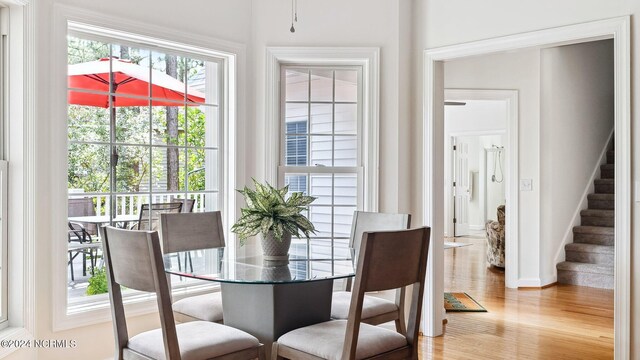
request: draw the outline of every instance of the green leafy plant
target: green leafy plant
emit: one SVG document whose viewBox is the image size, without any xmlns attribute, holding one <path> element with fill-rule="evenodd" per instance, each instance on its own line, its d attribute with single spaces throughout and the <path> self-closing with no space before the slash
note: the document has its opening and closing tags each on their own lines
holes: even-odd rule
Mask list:
<svg viewBox="0 0 640 360">
<path fill-rule="evenodd" d="M 263 185 L 253 179 L 255 191 L 245 186 L 243 190 L 238 190 L 244 197 L 247 206 L 241 209 L 241 216 L 233 226 L 231 230 L 238 235 L 242 246 L 246 239 L 259 233 L 265 235 L 272 230 L 275 239 L 281 241 L 285 231 L 296 237 L 303 235 L 307 238 L 316 231 L 314 225 L 301 213 L 317 198 L 310 196 L 306 196 L 300 192 L 293 192 L 287 199 L 288 186 L 278 189 L 267 183 Z"/>
<path fill-rule="evenodd" d="M 108 285 L 106 273 L 106 269 L 104 268 L 93 268 L 93 274 L 88 280 L 89 284 L 86 290 L 86 295 L 96 295 L 108 292 Z"/>
</svg>

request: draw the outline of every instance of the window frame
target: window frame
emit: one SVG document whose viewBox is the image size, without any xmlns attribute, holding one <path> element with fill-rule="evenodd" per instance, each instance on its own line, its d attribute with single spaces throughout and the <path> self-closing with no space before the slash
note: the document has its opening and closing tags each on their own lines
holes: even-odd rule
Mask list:
<svg viewBox="0 0 640 360">
<path fill-rule="evenodd" d="M 36 42 L 35 38 L 36 28 L 35 6 L 32 0 L 0 0 L 0 6 L 9 23 L 1 31 L 7 34 L 5 61 L 6 80 L 10 75 L 10 80 L 6 85 L 4 97 L 4 124 L 2 124 L 3 153 L 2 158 L 7 168 L 3 175 L 6 175 L 6 218 L 5 265 L 7 278 L 10 272 L 11 282 L 5 282 L 7 287 L 4 295 L 7 319 L 0 327 L 0 340 L 32 340 L 35 329 L 36 300 L 34 290 L 36 286 L 36 224 L 37 202 L 35 197 L 37 182 L 36 146 L 37 142 L 36 123 L 36 92 L 35 79 L 36 59 L 35 54 Z M 0 359 L 19 349 L 15 347 L 0 348 Z"/>
<path fill-rule="evenodd" d="M 224 168 L 225 150 L 224 135 L 225 131 L 224 100 L 226 91 L 224 87 L 225 59 L 203 54 L 189 52 L 168 47 L 159 47 L 153 44 L 137 43 L 93 32 L 85 32 L 76 28 L 74 24 L 70 24 L 68 34 L 82 40 L 98 41 L 103 42 L 112 49 L 117 45 L 134 47 L 158 53 L 165 53 L 210 62 L 214 62 L 218 64 L 217 84 L 218 88 L 218 98 L 215 105 L 207 103 L 203 106 L 215 106 L 218 112 L 217 130 L 218 144 L 214 147 L 194 147 L 187 144 L 185 135 L 185 144 L 173 146 L 181 151 L 189 149 L 204 150 L 214 150 L 218 152 L 218 171 L 217 176 L 218 190 L 189 191 L 186 182 L 184 190 L 172 191 L 153 191 L 153 172 L 150 168 L 148 191 L 140 192 L 123 192 L 114 187 L 113 179 L 109 187 L 109 192 L 104 193 L 96 192 L 80 193 L 84 196 L 107 196 L 112 204 L 112 209 L 116 211 L 116 214 L 111 213 L 112 219 L 118 213 L 117 203 L 113 203 L 118 196 L 129 195 L 134 196 L 139 195 L 148 197 L 150 202 L 154 195 L 160 196 L 177 194 L 182 195 L 195 194 L 216 194 L 218 199 L 216 208 L 225 212 L 224 180 L 225 176 Z M 172 146 L 159 144 L 153 142 L 136 144 L 115 140 L 116 134 L 111 134 L 108 142 L 67 140 L 67 144 L 95 145 L 108 146 L 110 152 L 115 148 L 130 146 L 148 149 L 148 159 L 152 165 L 154 150 L 168 148 Z M 103 294 L 74 299 L 67 298 L 67 314 L 78 314 L 92 309 L 101 308 L 109 304 L 108 294 Z M 220 285 L 216 283 L 203 285 L 193 281 L 186 281 L 179 284 L 172 284 L 172 290 L 176 293 L 190 293 L 213 289 L 219 289 Z M 152 295 L 135 291 L 128 291 L 123 293 L 123 300 L 127 303 L 136 303 L 155 299 Z M 153 136 L 153 120 L 150 112 L 149 123 L 149 137 Z M 94 91 L 66 87 L 68 91 L 86 92 L 90 93 Z M 135 95 L 122 95 L 109 92 L 109 96 L 136 97 Z M 184 106 L 186 102 L 176 102 L 176 106 Z M 144 97 L 150 100 L 154 99 L 151 94 Z M 185 177 L 188 176 L 186 169 L 187 163 L 185 158 Z M 206 72 L 205 76 L 212 76 Z M 112 170 L 110 176 L 114 176 Z"/>
<path fill-rule="evenodd" d="M 59 237 L 66 237 L 66 209 L 67 189 L 66 156 L 68 143 L 66 130 L 67 98 L 67 57 L 66 36 L 73 31 L 90 33 L 97 38 L 118 38 L 118 43 L 136 46 L 153 44 L 155 50 L 170 47 L 182 52 L 194 53 L 224 59 L 223 91 L 220 107 L 224 104 L 224 116 L 219 119 L 225 126 L 220 128 L 224 140 L 220 145 L 226 153 L 224 161 L 218 165 L 224 169 L 219 188 L 224 193 L 223 220 L 227 230 L 235 217 L 236 196 L 234 192 L 238 170 L 235 158 L 238 146 L 236 136 L 238 118 L 245 117 L 245 111 L 238 107 L 238 99 L 244 99 L 245 78 L 237 70 L 245 68 L 246 49 L 244 45 L 236 43 L 139 22 L 120 17 L 107 16 L 71 6 L 55 4 L 53 14 L 54 30 L 51 36 L 54 44 L 53 67 L 58 72 L 53 75 L 51 86 L 52 127 L 51 132 L 51 157 L 54 161 L 53 176 L 50 182 L 52 207 L 55 211 L 51 216 L 51 231 Z M 77 309 L 73 312 L 68 311 L 66 260 L 67 242 L 57 241 L 52 244 L 54 252 L 51 264 L 53 272 L 52 296 L 53 330 L 60 331 L 109 321 L 111 317 L 108 299 L 105 295 L 102 300 Z M 158 310 L 152 296 L 135 296 L 125 301 L 128 316 L 136 316 L 151 313 Z M 174 299 L 209 292 L 214 285 L 208 284 L 203 288 L 177 289 L 173 293 Z M 236 237 L 229 233 L 227 244 L 236 244 Z"/>
<path fill-rule="evenodd" d="M 10 19 L 9 8 L 5 7 L 0 7 L 0 330 L 9 327 L 8 309 L 8 294 L 9 290 L 8 283 L 9 262 L 8 253 L 8 179 L 7 144 L 7 139 L 6 132 L 9 116 L 8 106 L 9 102 L 9 30 L 8 25 Z"/>
<path fill-rule="evenodd" d="M 362 210 L 364 202 L 363 176 L 364 172 L 362 141 L 363 133 L 363 65 L 311 65 L 295 63 L 280 66 L 280 121 L 279 125 L 280 139 L 280 153 L 278 171 L 278 186 L 283 187 L 286 181 L 284 176 L 288 173 L 295 174 L 306 174 L 307 178 L 306 188 L 308 193 L 311 188 L 311 175 L 323 174 L 332 175 L 332 190 L 331 203 L 317 206 L 331 209 L 331 236 L 313 236 L 309 239 L 299 239 L 306 242 L 307 258 L 311 257 L 311 240 L 330 240 L 331 254 L 335 254 L 336 240 L 348 240 L 349 236 L 335 236 L 335 219 L 336 215 L 334 209 L 338 207 L 354 207 L 350 205 L 340 205 L 334 203 L 334 180 L 333 176 L 341 174 L 355 174 L 357 179 L 356 192 L 356 210 Z M 331 160 L 335 162 L 335 146 L 336 134 L 334 130 L 336 121 L 336 105 L 345 104 L 356 104 L 357 113 L 356 126 L 356 166 L 316 165 L 310 165 L 311 155 L 312 137 L 319 135 L 312 132 L 310 113 L 312 104 L 324 104 L 332 106 L 332 133 L 320 135 L 332 138 Z M 309 77 L 308 82 L 309 95 L 307 101 L 286 101 L 286 74 L 287 70 L 297 70 L 307 72 Z M 336 101 L 335 96 L 336 81 L 335 72 L 340 70 L 357 71 L 357 98 L 355 102 L 346 102 Z M 311 99 L 312 75 L 313 70 L 332 71 L 332 101 L 315 101 Z M 286 110 L 287 104 L 307 104 L 307 130 L 305 134 L 293 134 L 287 133 Z M 287 136 L 297 136 L 306 136 L 306 161 L 307 165 L 287 165 L 286 160 Z"/>
<path fill-rule="evenodd" d="M 280 145 L 281 141 L 280 126 L 280 114 L 281 102 L 280 91 L 281 67 L 291 64 L 324 65 L 344 66 L 359 65 L 363 66 L 362 79 L 363 99 L 362 103 L 363 111 L 362 143 L 361 148 L 363 171 L 363 187 L 364 195 L 362 208 L 366 211 L 378 211 L 379 157 L 379 113 L 380 101 L 379 97 L 380 69 L 380 49 L 376 47 L 267 47 L 266 58 L 265 124 L 264 179 L 271 183 L 278 183 L 278 176 L 280 161 Z"/>
<path fill-rule="evenodd" d="M 224 172 L 225 156 L 225 141 L 224 136 L 226 125 L 224 121 L 225 117 L 224 90 L 224 74 L 226 70 L 224 59 L 196 53 L 189 53 L 168 48 L 159 50 L 164 53 L 186 58 L 191 58 L 209 63 L 216 63 L 218 67 L 216 77 L 218 89 L 216 103 L 206 103 L 201 105 L 203 106 L 216 109 L 217 115 L 217 144 L 213 146 L 195 146 L 187 144 L 188 124 L 184 130 L 185 139 L 183 144 L 172 145 L 157 143 L 152 140 L 154 131 L 152 111 L 150 111 L 148 132 L 149 138 L 149 143 L 135 143 L 116 140 L 117 134 L 110 134 L 110 141 L 67 140 L 69 144 L 108 146 L 110 154 L 115 149 L 126 147 L 145 148 L 148 152 L 148 159 L 150 167 L 148 191 L 124 192 L 114 188 L 115 180 L 110 179 L 109 192 L 89 192 L 77 194 L 84 196 L 99 196 L 106 197 L 114 211 L 108 210 L 113 219 L 118 213 L 117 196 L 146 196 L 150 201 L 155 196 L 169 196 L 178 195 L 187 197 L 191 194 L 199 194 L 206 195 L 215 194 L 217 198 L 216 208 L 224 212 L 225 206 Z M 152 166 L 156 151 L 175 147 L 184 157 L 184 166 L 179 166 L 184 172 L 184 189 L 175 191 L 155 190 L 153 182 L 154 178 Z M 220 173 L 216 174 L 217 190 L 207 189 L 199 191 L 190 191 L 188 185 L 188 164 L 186 159 L 190 150 L 217 151 L 217 162 Z M 98 41 L 103 42 L 110 47 L 112 52 L 114 46 L 122 45 L 149 51 L 150 55 L 159 53 L 158 49 L 151 45 L 145 47 L 145 44 L 136 43 L 80 31 L 70 27 L 69 35 L 82 40 Z M 152 95 L 142 96 L 88 90 L 68 87 L 67 90 L 72 90 L 79 93 L 96 93 L 125 98 L 141 98 L 151 100 L 155 99 Z M 176 106 L 187 108 L 187 100 L 181 102 L 175 101 Z M 212 75 L 206 71 L 205 76 L 210 79 Z M 110 177 L 114 174 L 112 170 Z"/>
</svg>

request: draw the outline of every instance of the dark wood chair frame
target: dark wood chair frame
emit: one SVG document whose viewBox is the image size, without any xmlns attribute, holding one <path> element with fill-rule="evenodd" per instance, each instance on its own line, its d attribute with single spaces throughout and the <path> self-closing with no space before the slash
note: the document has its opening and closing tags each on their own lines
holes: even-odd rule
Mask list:
<svg viewBox="0 0 640 360">
<path fill-rule="evenodd" d="M 346 328 L 344 345 L 341 360 L 355 360 L 364 297 L 366 292 L 388 290 L 413 285 L 413 290 L 409 316 L 406 346 L 371 357 L 368 359 L 409 359 L 418 360 L 418 342 L 420 317 L 421 318 L 430 235 L 429 226 L 410 230 L 364 233 L 360 250 L 354 286 Z M 272 359 L 320 360 L 321 358 L 274 342 L 272 349 Z M 402 237 L 402 241 L 397 240 Z"/>
<path fill-rule="evenodd" d="M 119 229 L 105 225 L 102 229 L 105 264 L 107 268 L 107 276 L 115 338 L 115 360 L 153 360 L 147 356 L 127 348 L 129 338 L 123 301 L 121 286 L 140 291 L 156 293 L 165 352 L 167 360 L 181 360 L 175 320 L 173 314 L 169 286 L 165 272 L 159 238 L 157 231 L 136 231 Z M 214 358 L 220 360 L 265 359 L 263 344 L 257 347 L 243 350 Z M 119 268 L 116 275 L 113 264 L 115 258 Z M 118 242 L 117 246 L 111 246 L 110 241 Z M 145 241 L 134 240 L 136 236 L 144 239 Z"/>
</svg>

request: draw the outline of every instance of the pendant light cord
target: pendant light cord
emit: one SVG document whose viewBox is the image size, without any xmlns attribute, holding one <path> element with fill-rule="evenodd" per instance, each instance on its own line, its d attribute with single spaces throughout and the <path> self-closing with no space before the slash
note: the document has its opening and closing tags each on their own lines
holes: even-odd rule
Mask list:
<svg viewBox="0 0 640 360">
<path fill-rule="evenodd" d="M 297 0 L 292 0 L 291 3 L 292 3 L 291 8 L 291 26 L 290 31 L 291 33 L 295 33 L 296 29 L 295 28 L 294 23 L 297 23 L 298 19 L 297 18 Z"/>
</svg>

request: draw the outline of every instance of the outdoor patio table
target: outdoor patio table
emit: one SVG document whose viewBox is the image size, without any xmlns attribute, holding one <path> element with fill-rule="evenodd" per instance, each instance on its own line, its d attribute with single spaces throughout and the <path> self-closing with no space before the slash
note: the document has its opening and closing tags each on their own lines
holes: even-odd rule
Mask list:
<svg viewBox="0 0 640 360">
<path fill-rule="evenodd" d="M 291 256 L 288 264 L 274 266 L 263 261 L 262 256 L 250 257 L 240 257 L 228 256 L 228 249 L 208 249 L 203 251 L 203 259 L 222 259 L 215 263 L 197 263 L 194 258 L 193 270 L 183 267 L 181 271 L 174 260 L 176 254 L 165 254 L 165 272 L 175 275 L 221 283 L 224 324 L 247 332 L 255 336 L 264 344 L 267 358 L 270 359 L 271 344 L 280 336 L 294 329 L 330 320 L 333 280 L 353 277 L 355 272 L 352 260 L 331 255 L 313 258 Z"/>
<path fill-rule="evenodd" d="M 108 224 L 111 220 L 109 215 L 93 215 L 91 216 L 77 216 L 69 217 L 68 220 L 72 222 L 85 223 L 89 223 L 97 225 L 99 227 L 104 224 Z M 113 219 L 113 223 L 124 223 L 135 222 L 139 220 L 139 215 L 118 215 Z"/>
</svg>

